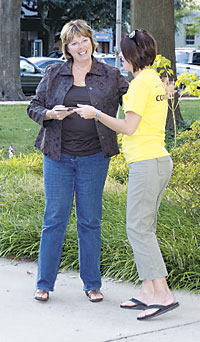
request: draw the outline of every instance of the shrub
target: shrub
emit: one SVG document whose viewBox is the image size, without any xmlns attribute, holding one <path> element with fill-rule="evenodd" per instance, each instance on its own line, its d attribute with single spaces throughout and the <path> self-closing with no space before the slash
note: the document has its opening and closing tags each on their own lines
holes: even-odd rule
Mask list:
<svg viewBox="0 0 200 342">
<path fill-rule="evenodd" d="M 122 184 L 127 182 L 128 176 L 128 167 L 127 165 L 121 149 L 122 141 L 122 134 L 118 134 L 117 139 L 118 137 L 118 142 L 120 153 L 117 155 L 112 157 L 111 160 L 109 168 L 108 175 L 115 180 L 121 183 Z"/>
<path fill-rule="evenodd" d="M 34 154 L 27 156 L 22 156 L 5 160 L 0 160 L 0 256 L 11 256 L 37 259 L 44 207 L 43 178 L 41 174 L 42 157 Z M 199 211 L 195 209 L 192 217 L 189 210 L 183 209 L 182 200 L 177 201 L 177 193 L 170 188 L 165 193 L 158 215 L 158 239 L 166 264 L 169 273 L 168 280 L 170 285 L 177 289 L 184 288 L 200 294 L 200 248 Z M 111 175 L 107 180 L 103 200 L 101 269 L 102 275 L 128 281 L 133 281 L 136 285 L 139 281 L 133 254 L 126 233 L 126 192 L 127 186 L 116 181 Z M 76 224 L 75 207 L 73 207 L 64 242 L 61 264 L 62 268 L 78 270 L 78 246 Z M 197 135 L 196 128 L 192 127 L 191 131 L 185 132 L 180 136 L 183 142 L 191 141 L 196 142 Z"/>
<path fill-rule="evenodd" d="M 171 151 L 172 159 L 173 157 L 174 168 L 171 180 L 170 179 L 169 187 L 173 193 L 177 195 L 176 197 L 180 204 L 182 208 L 187 209 L 193 214 L 200 209 L 200 204 L 200 121 L 195 121 L 191 126 L 190 130 L 185 131 L 180 133 L 177 138 L 181 141 L 181 145 Z"/>
</svg>

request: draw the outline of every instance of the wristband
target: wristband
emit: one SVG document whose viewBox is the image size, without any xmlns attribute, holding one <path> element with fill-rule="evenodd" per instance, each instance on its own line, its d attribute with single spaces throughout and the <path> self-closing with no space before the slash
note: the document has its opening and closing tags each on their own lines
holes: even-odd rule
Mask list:
<svg viewBox="0 0 200 342">
<path fill-rule="evenodd" d="M 99 110 L 96 112 L 95 119 L 94 117 L 95 121 L 98 121 L 99 114 L 102 112 Z"/>
</svg>

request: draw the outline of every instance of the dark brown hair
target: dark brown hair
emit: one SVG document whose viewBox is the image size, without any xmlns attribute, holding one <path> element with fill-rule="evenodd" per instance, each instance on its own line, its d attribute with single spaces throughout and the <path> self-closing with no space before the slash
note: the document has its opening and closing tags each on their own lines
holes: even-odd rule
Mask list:
<svg viewBox="0 0 200 342">
<path fill-rule="evenodd" d="M 144 69 L 146 65 L 147 66 L 152 65 L 155 59 L 157 52 L 157 45 L 155 39 L 145 30 L 136 30 L 135 33 L 131 39 L 129 36 L 124 37 L 121 41 L 121 50 L 124 57 L 128 62 L 132 64 L 134 72 L 140 69 Z"/>
</svg>

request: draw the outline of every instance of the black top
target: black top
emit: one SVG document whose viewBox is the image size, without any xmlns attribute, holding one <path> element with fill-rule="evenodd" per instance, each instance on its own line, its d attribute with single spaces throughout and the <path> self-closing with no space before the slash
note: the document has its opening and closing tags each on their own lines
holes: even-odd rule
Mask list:
<svg viewBox="0 0 200 342">
<path fill-rule="evenodd" d="M 101 151 L 101 147 L 95 123 L 94 119 L 90 119 L 86 120 L 80 117 L 77 113 L 73 113 L 64 119 L 62 125 L 61 150 L 62 153 L 66 153 L 72 155 L 82 156 L 86 155 L 90 155 Z M 86 87 L 80 87 L 73 85 L 69 92 L 65 96 L 64 101 L 64 105 L 68 107 L 75 107 L 79 104 L 90 105 L 90 101 Z"/>
<path fill-rule="evenodd" d="M 41 150 L 43 154 L 58 161 L 61 157 L 61 146 L 62 120 L 44 120 L 47 110 L 51 109 L 56 105 L 63 105 L 65 96 L 69 91 L 73 85 L 74 79 L 72 72 L 73 59 L 69 59 L 64 63 L 55 63 L 47 66 L 43 77 L 37 89 L 36 94 L 30 103 L 27 109 L 28 116 L 35 122 L 41 126 L 40 130 L 35 142 L 35 146 Z M 90 72 L 87 73 L 85 79 L 87 85 L 87 89 L 91 105 L 112 117 L 115 117 L 117 112 L 119 103 L 121 104 L 123 95 L 127 92 L 129 84 L 120 73 L 119 69 L 105 63 L 98 62 L 95 58 L 92 58 L 92 64 Z M 116 133 L 97 120 L 96 126 L 103 154 L 105 158 L 113 156 L 119 152 L 117 141 Z"/>
</svg>

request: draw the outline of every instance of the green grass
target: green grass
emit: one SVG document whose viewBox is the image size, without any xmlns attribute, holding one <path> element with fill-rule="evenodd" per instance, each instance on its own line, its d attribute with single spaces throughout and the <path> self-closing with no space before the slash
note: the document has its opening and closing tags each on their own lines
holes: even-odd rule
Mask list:
<svg viewBox="0 0 200 342">
<path fill-rule="evenodd" d="M 26 111 L 27 105 L 0 105 L 0 150 L 4 150 L 6 154 L 4 155 L 8 155 L 8 150 L 10 145 L 13 144 L 15 149 L 15 155 L 17 156 L 21 153 L 28 153 L 33 152 L 34 149 L 33 145 L 40 128 L 40 126 L 34 122 L 27 116 Z"/>
<path fill-rule="evenodd" d="M 183 119 L 183 120 L 192 122 L 200 119 L 200 99 L 196 99 L 194 100 L 181 100 L 180 103 L 180 108 Z M 123 112 L 121 108 L 120 111 L 120 118 L 123 118 Z"/>
<path fill-rule="evenodd" d="M 17 156 L 21 153 L 31 153 L 37 150 L 33 147 L 35 139 L 41 127 L 28 117 L 26 111 L 27 105 L 0 105 L 0 150 L 4 150 L 7 156 L 8 154 L 9 145 L 13 144 L 15 149 L 15 155 Z M 180 104 L 181 112 L 184 120 L 189 120 L 193 121 L 199 119 L 200 119 L 200 100 L 183 100 Z"/>
<path fill-rule="evenodd" d="M 198 99 L 196 100 L 181 100 L 180 103 L 180 107 L 182 116 L 185 121 L 189 120 L 193 121 L 198 120 L 200 119 L 200 98 L 198 101 Z"/>
</svg>

